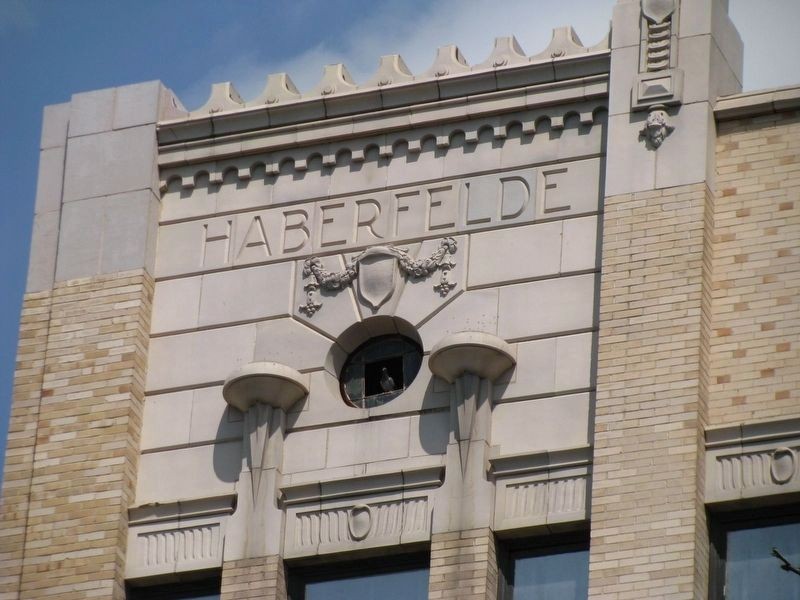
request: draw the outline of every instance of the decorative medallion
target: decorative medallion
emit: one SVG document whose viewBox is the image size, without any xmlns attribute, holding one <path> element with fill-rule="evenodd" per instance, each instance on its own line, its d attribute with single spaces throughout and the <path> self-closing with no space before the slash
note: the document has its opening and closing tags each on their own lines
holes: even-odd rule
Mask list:
<svg viewBox="0 0 800 600">
<path fill-rule="evenodd" d="M 794 476 L 796 469 L 796 458 L 795 453 L 791 448 L 783 447 L 779 447 L 772 452 L 770 469 L 773 480 L 779 484 L 785 484 Z"/>
<path fill-rule="evenodd" d="M 456 282 L 449 280 L 449 273 L 457 265 L 451 256 L 457 251 L 457 243 L 451 236 L 440 240 L 439 247 L 427 258 L 415 260 L 409 256 L 407 249 L 393 246 L 378 246 L 369 248 L 351 259 L 343 271 L 334 274 L 324 269 L 319 257 L 311 257 L 305 260 L 302 271 L 304 279 L 310 279 L 303 287 L 306 294 L 306 303 L 299 305 L 299 310 L 311 316 L 322 307 L 318 293 L 320 289 L 335 291 L 350 285 L 353 280 L 358 279 L 358 294 L 374 311 L 381 307 L 392 295 L 395 289 L 398 268 L 405 276 L 416 278 L 424 278 L 438 270 L 441 274 L 439 280 L 432 288 L 444 297 L 456 286 Z"/>
<path fill-rule="evenodd" d="M 348 513 L 348 528 L 351 538 L 356 541 L 361 541 L 367 537 L 372 527 L 372 515 L 370 507 L 364 504 L 359 504 L 352 507 Z"/>
</svg>

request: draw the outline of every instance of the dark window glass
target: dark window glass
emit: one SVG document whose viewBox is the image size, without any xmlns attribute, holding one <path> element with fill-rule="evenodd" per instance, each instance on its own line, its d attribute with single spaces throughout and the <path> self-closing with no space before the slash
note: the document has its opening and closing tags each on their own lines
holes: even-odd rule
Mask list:
<svg viewBox="0 0 800 600">
<path fill-rule="evenodd" d="M 569 542 L 557 545 L 548 544 L 545 540 L 539 540 L 536 546 L 525 549 L 513 549 L 509 551 L 504 566 L 505 586 L 503 600 L 586 600 L 588 596 L 589 555 L 588 542 L 583 541 L 585 534 L 569 538 Z"/>
<path fill-rule="evenodd" d="M 410 385 L 420 369 L 422 354 L 420 347 L 410 339 L 397 335 L 377 337 L 360 346 L 348 359 L 341 373 L 341 385 L 344 398 L 353 405 L 360 408 L 370 408 L 382 405 L 396 397 Z"/>
<path fill-rule="evenodd" d="M 752 518 L 756 511 L 718 517 L 712 523 L 712 570 L 710 599 L 715 600 L 758 600 L 773 599 L 800 600 L 800 575 L 781 568 L 782 562 L 773 553 L 773 547 L 794 566 L 800 565 L 800 514 L 791 514 L 781 509 L 762 509 L 758 512 L 773 512 L 773 517 Z"/>
<path fill-rule="evenodd" d="M 308 569 L 289 569 L 289 600 L 428 600 L 428 566 L 429 558 L 425 556 L 413 556 L 411 557 L 384 557 L 356 563 L 348 563 Z"/>
<path fill-rule="evenodd" d="M 188 582 L 180 582 L 151 586 L 128 586 L 126 594 L 127 600 L 219 600 L 221 582 L 219 576 L 206 579 Z"/>
</svg>

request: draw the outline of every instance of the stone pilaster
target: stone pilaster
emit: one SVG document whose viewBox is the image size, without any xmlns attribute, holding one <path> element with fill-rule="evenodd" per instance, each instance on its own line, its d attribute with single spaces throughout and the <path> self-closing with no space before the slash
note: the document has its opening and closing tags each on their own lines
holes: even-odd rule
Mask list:
<svg viewBox="0 0 800 600">
<path fill-rule="evenodd" d="M 498 580 L 495 537 L 490 529 L 476 529 L 474 530 L 451 533 L 433 534 L 431 541 L 431 556 L 429 582 L 429 599 L 457 598 L 461 600 L 493 600 L 497 599 Z"/>
<path fill-rule="evenodd" d="M 223 562 L 221 593 L 222 600 L 287 600 L 287 595 L 285 573 L 282 557 L 275 555 L 266 557 L 252 558 Z"/>
</svg>

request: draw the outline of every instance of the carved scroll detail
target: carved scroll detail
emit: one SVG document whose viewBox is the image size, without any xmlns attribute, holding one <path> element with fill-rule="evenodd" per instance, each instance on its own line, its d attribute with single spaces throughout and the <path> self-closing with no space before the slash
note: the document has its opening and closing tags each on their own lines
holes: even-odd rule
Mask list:
<svg viewBox="0 0 800 600">
<path fill-rule="evenodd" d="M 408 249 L 393 246 L 379 247 L 384 254 L 394 257 L 401 272 L 412 278 L 424 278 L 440 270 L 440 279 L 432 288 L 442 296 L 446 296 L 457 284 L 448 278 L 449 273 L 457 265 L 451 256 L 457 251 L 457 241 L 451 237 L 441 239 L 437 249 L 428 258 L 414 259 L 408 253 Z M 302 288 L 306 294 L 306 303 L 299 305 L 299 310 L 310 317 L 322 307 L 318 294 L 320 289 L 331 291 L 339 290 L 351 284 L 359 276 L 359 262 L 367 256 L 374 255 L 377 248 L 370 248 L 353 257 L 341 272 L 331 272 L 325 269 L 319 257 L 310 257 L 304 261 L 302 273 L 304 278 L 311 278 Z"/>
</svg>

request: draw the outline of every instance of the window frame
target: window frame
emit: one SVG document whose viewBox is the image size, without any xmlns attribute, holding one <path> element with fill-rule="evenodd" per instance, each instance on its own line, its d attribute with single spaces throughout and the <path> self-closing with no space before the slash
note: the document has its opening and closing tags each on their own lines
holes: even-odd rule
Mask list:
<svg viewBox="0 0 800 600">
<path fill-rule="evenodd" d="M 800 503 L 792 505 L 776 506 L 760 506 L 748 509 L 739 509 L 727 512 L 716 512 L 708 511 L 707 518 L 709 529 L 709 579 L 708 600 L 725 600 L 725 593 L 727 550 L 727 536 L 729 532 L 750 529 L 756 529 L 770 526 L 786 524 L 796 524 L 800 527 Z M 780 568 L 776 558 L 776 570 Z"/>
<path fill-rule="evenodd" d="M 364 409 L 376 408 L 387 404 L 398 397 L 407 390 L 419 374 L 424 358 L 424 354 L 421 344 L 416 340 L 400 333 L 392 333 L 369 338 L 349 354 L 343 364 L 338 377 L 341 397 L 347 405 L 355 408 Z M 400 388 L 381 394 L 366 395 L 366 376 L 362 374 L 363 396 L 360 400 L 361 405 L 355 400 L 351 399 L 347 391 L 347 382 L 345 375 L 348 369 L 365 350 L 371 346 L 393 341 L 401 342 L 415 351 L 418 361 L 417 370 L 412 376 L 408 377 L 405 372 L 405 357 L 411 351 L 389 356 L 381 360 L 400 359 L 403 377 Z M 378 404 L 371 405 L 366 401 L 370 399 L 380 399 L 381 395 L 387 397 Z M 362 363 L 365 368 L 368 363 L 362 359 Z"/>
<path fill-rule="evenodd" d="M 221 598 L 221 574 L 217 573 L 213 575 L 199 576 L 195 579 L 184 579 L 177 581 L 161 581 L 157 583 L 138 585 L 139 582 L 126 582 L 126 598 L 133 600 L 140 599 L 157 600 L 190 600 L 201 597 L 216 594 L 217 598 Z"/>
<path fill-rule="evenodd" d="M 349 579 L 356 577 L 394 573 L 422 569 L 426 569 L 430 578 L 430 552 L 413 552 L 415 553 L 393 554 L 366 558 L 359 560 L 351 558 L 330 561 L 323 563 L 297 564 L 286 563 L 287 600 L 305 600 L 305 588 L 306 584 Z"/>
<path fill-rule="evenodd" d="M 588 529 L 576 531 L 532 537 L 498 540 L 498 600 L 514 600 L 514 574 L 515 566 L 514 561 L 519 558 L 548 555 L 581 550 L 588 552 L 590 548 L 590 533 Z"/>
</svg>

